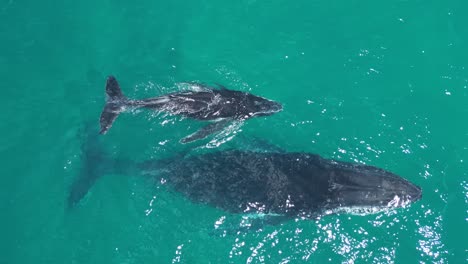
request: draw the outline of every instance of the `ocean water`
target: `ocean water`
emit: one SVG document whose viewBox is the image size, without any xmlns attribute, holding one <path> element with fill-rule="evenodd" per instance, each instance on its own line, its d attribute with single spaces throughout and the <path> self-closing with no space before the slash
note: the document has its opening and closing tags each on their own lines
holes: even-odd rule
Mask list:
<svg viewBox="0 0 468 264">
<path fill-rule="evenodd" d="M 468 50 L 468 2 L 459 0 L 443 1 L 420 0 L 408 1 L 259 1 L 253 0 L 227 1 L 32 1 L 4 0 L 0 3 L 0 73 L 3 95 L 0 128 L 0 212 L 0 263 L 465 263 L 468 259 Z M 115 75 L 128 97 L 143 98 L 181 89 L 174 83 L 186 81 L 220 83 L 232 89 L 247 91 L 284 103 L 284 111 L 273 116 L 253 119 L 207 139 L 184 145 L 177 141 L 202 126 L 200 122 L 167 115 L 153 115 L 146 111 L 121 115 L 107 135 L 100 139 L 110 156 L 136 160 L 155 159 L 198 149 L 209 151 L 231 147 L 239 148 L 276 146 L 287 151 L 305 151 L 340 160 L 360 162 L 390 170 L 422 187 L 423 198 L 409 207 L 365 216 L 341 214 L 327 216 L 314 220 L 295 220 L 251 231 L 219 232 L 219 226 L 241 226 L 243 218 L 206 205 L 196 204 L 179 194 L 134 175 L 105 174 L 100 177 L 80 204 L 71 210 L 67 210 L 67 198 L 71 185 L 82 171 L 83 125 L 92 123 L 98 126 L 99 115 L 104 103 L 104 83 L 108 74 Z"/>
</svg>

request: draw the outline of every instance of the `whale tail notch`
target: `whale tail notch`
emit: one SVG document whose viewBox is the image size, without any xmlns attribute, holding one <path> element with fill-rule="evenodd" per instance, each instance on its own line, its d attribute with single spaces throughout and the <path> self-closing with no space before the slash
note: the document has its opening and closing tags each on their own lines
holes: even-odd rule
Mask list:
<svg viewBox="0 0 468 264">
<path fill-rule="evenodd" d="M 106 83 L 106 102 L 103 110 L 100 117 L 100 134 L 105 134 L 111 127 L 113 123 L 118 116 L 125 108 L 125 106 L 128 100 L 123 94 L 117 81 L 114 76 L 109 76 Z"/>
</svg>

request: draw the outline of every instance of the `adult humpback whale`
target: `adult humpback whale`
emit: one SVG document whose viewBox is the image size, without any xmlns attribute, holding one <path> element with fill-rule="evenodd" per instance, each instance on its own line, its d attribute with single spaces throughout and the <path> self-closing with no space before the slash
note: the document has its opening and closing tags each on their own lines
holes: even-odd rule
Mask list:
<svg viewBox="0 0 468 264">
<path fill-rule="evenodd" d="M 215 122 L 209 124 L 198 131 L 182 139 L 181 142 L 185 143 L 204 138 L 210 134 L 221 130 L 229 121 L 236 120 L 242 120 L 257 116 L 262 116 L 271 115 L 282 110 L 282 105 L 276 102 L 245 92 L 230 90 L 221 86 L 221 89 L 215 89 L 198 84 L 194 84 L 198 91 L 188 91 L 172 93 L 157 97 L 140 100 L 133 100 L 126 98 L 123 94 L 115 77 L 109 75 L 106 85 L 106 103 L 100 117 L 101 134 L 105 134 L 109 130 L 117 116 L 123 111 L 138 108 L 146 108 L 158 111 L 162 111 L 195 119 L 202 120 L 210 120 Z"/>
<path fill-rule="evenodd" d="M 291 217 L 314 217 L 329 212 L 350 212 L 363 213 L 377 211 L 383 209 L 401 207 L 420 199 L 422 195 L 421 188 L 390 172 L 371 166 L 326 159 L 314 154 L 307 153 L 269 152 L 260 152 L 232 150 L 209 153 L 162 161 L 147 161 L 139 165 L 142 171 L 156 175 L 173 188 L 196 202 L 208 204 L 232 213 L 258 213 L 273 214 Z"/>
<path fill-rule="evenodd" d="M 107 173 L 137 175 L 149 175 L 154 178 L 158 184 L 162 182 L 197 203 L 203 203 L 233 213 L 260 213 L 280 216 L 284 218 L 305 217 L 315 217 L 323 214 L 342 211 L 364 213 L 405 206 L 420 199 L 422 195 L 421 188 L 390 172 L 371 166 L 326 159 L 314 154 L 272 151 L 267 152 L 232 150 L 209 152 L 204 154 L 180 155 L 172 158 L 151 160 L 140 162 L 125 160 L 109 159 L 103 151 L 98 138 L 87 134 L 88 138 L 82 146 L 82 175 L 72 184 L 68 200 L 69 207 L 76 205 L 86 194 L 98 177 Z"/>
</svg>

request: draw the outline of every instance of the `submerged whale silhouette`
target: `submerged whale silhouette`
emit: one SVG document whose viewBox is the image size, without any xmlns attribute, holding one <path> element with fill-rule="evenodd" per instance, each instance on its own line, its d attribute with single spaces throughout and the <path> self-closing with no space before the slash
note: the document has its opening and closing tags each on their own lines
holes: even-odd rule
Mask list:
<svg viewBox="0 0 468 264">
<path fill-rule="evenodd" d="M 115 77 L 109 75 L 106 85 L 106 102 L 100 118 L 101 134 L 105 134 L 110 128 L 119 114 L 124 111 L 139 108 L 145 108 L 200 120 L 215 121 L 181 140 L 182 143 L 186 143 L 203 138 L 222 129 L 227 123 L 233 120 L 243 120 L 257 116 L 262 116 L 271 115 L 282 110 L 282 104 L 245 92 L 230 90 L 222 86 L 220 90 L 198 84 L 191 84 L 197 91 L 187 91 L 168 94 L 157 97 L 140 100 L 133 100 L 126 98 L 123 94 Z"/>
<path fill-rule="evenodd" d="M 195 202 L 204 203 L 232 213 L 254 213 L 273 214 L 294 217 L 314 217 L 329 212 L 352 212 L 363 213 L 404 206 L 421 198 L 422 193 L 419 187 L 392 173 L 372 166 L 325 159 L 317 155 L 308 153 L 272 152 L 261 152 L 234 150 L 229 150 L 160 161 L 154 160 L 145 162 L 139 165 L 142 171 L 155 175 L 160 178 L 175 190 L 183 194 Z"/>
<path fill-rule="evenodd" d="M 327 213 L 346 212 L 366 213 L 405 206 L 420 199 L 422 195 L 421 188 L 390 172 L 376 167 L 327 159 L 311 153 L 264 152 L 233 150 L 218 151 L 195 155 L 183 155 L 172 158 L 148 160 L 138 163 L 126 160 L 111 160 L 105 156 L 97 141 L 89 140 L 84 145 L 82 156 L 82 174 L 71 187 L 68 202 L 70 206 L 76 205 L 88 191 L 99 176 L 110 172 L 128 174 L 149 174 L 159 182 L 163 182 L 192 201 L 209 205 L 233 213 L 257 213 L 279 215 L 287 219 L 297 217 L 313 218 Z"/>
</svg>

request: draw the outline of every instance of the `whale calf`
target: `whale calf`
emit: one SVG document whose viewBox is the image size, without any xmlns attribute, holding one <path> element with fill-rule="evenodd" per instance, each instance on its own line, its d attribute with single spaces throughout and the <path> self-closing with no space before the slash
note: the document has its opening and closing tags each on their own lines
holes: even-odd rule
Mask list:
<svg viewBox="0 0 468 264">
<path fill-rule="evenodd" d="M 218 89 L 198 84 L 192 84 L 197 91 L 186 91 L 167 94 L 157 97 L 138 100 L 129 99 L 124 96 L 116 79 L 114 76 L 109 76 L 106 83 L 106 102 L 100 117 L 100 133 L 104 134 L 108 131 L 119 114 L 124 111 L 138 108 L 142 108 L 171 113 L 169 114 L 180 115 L 198 120 L 213 121 L 213 122 L 181 140 L 182 143 L 186 143 L 203 138 L 222 129 L 229 122 L 233 120 L 243 120 L 254 117 L 271 115 L 282 110 L 282 104 L 246 92 L 230 90 L 222 86 Z"/>
</svg>

